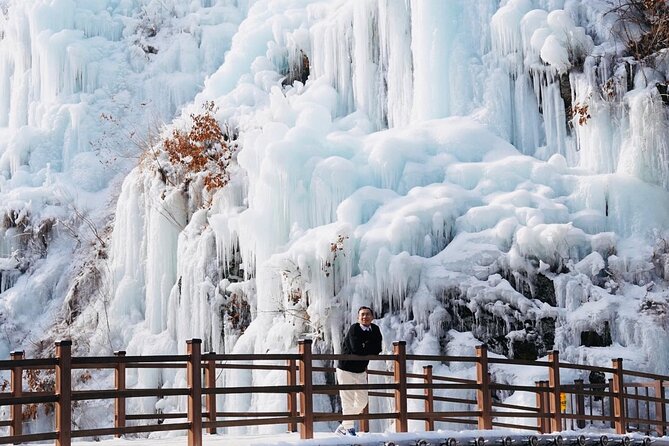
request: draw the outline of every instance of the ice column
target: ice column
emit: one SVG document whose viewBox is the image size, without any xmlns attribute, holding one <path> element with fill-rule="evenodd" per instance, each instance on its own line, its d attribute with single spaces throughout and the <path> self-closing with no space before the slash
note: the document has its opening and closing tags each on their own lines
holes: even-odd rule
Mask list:
<svg viewBox="0 0 669 446">
<path fill-rule="evenodd" d="M 119 327 L 127 327 L 144 320 L 145 304 L 145 261 L 146 255 L 144 190 L 140 175 L 139 169 L 135 169 L 125 181 L 118 201 L 110 254 L 111 270 L 114 295 L 110 308 L 110 319 Z M 127 345 L 128 339 L 124 339 L 123 346 Z"/>
<path fill-rule="evenodd" d="M 172 288 L 176 282 L 177 274 L 177 242 L 179 233 L 185 225 L 185 216 L 186 204 L 182 192 L 178 190 L 174 191 L 163 199 L 156 186 L 145 198 L 147 209 L 147 238 L 146 305 L 146 318 L 149 330 L 153 334 L 162 333 L 167 327 L 168 299 Z"/>
<path fill-rule="evenodd" d="M 669 129 L 666 123 L 669 119 L 667 108 L 658 97 L 651 96 L 647 90 L 636 94 L 629 98 L 629 138 L 624 142 L 618 169 L 623 172 L 629 173 L 643 180 L 669 189 Z"/>
<path fill-rule="evenodd" d="M 467 114 L 482 105 L 486 75 L 483 63 L 483 55 L 490 50 L 490 28 L 489 21 L 497 7 L 497 2 L 490 0 L 483 0 L 475 2 L 464 1 L 414 0 L 411 4 L 411 45 L 413 56 L 415 86 L 412 110 L 412 121 Z M 481 30 L 472 34 L 471 29 Z"/>
<path fill-rule="evenodd" d="M 412 52 L 414 56 L 414 70 L 415 86 L 412 115 L 413 120 L 422 120 L 445 117 L 450 113 L 451 82 L 449 70 L 449 56 L 451 55 L 457 20 L 456 14 L 458 3 L 438 0 L 415 0 L 411 2 L 412 20 Z"/>
</svg>

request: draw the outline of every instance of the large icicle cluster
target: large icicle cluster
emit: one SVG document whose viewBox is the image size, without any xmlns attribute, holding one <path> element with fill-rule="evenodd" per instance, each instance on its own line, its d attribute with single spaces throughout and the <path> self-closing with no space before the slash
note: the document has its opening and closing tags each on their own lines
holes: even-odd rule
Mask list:
<svg viewBox="0 0 669 446">
<path fill-rule="evenodd" d="M 207 75 L 219 67 L 243 13 L 233 1 L 81 0 L 10 0 L 1 2 L 0 21 L 0 294 L 0 318 L 8 336 L 0 344 L 0 355 L 5 355 L 25 338 L 33 343 L 22 347 L 41 352 L 43 346 L 51 344 L 41 339 L 55 335 L 48 328 L 56 323 L 62 336 L 70 336 L 69 324 L 93 298 L 100 298 L 106 307 L 114 296 L 104 262 L 109 250 L 110 223 L 120 183 L 140 158 L 142 150 L 156 137 L 159 124 L 171 120 L 183 104 L 192 100 Z M 128 279 L 123 283 L 135 292 L 125 299 L 144 300 L 142 267 L 137 269 L 135 279 L 143 285 L 134 290 Z M 147 230 L 163 230 L 159 223 L 137 229 L 136 239 Z M 145 264 L 146 249 L 136 258 L 127 267 Z M 173 287 L 174 274 L 162 282 L 163 290 Z M 175 256 L 175 249 L 165 247 L 167 256 Z M 148 251 L 148 255 L 162 258 L 162 252 Z M 138 310 L 136 320 L 143 320 L 145 313 Z M 150 267 L 146 277 L 152 278 Z"/>
</svg>

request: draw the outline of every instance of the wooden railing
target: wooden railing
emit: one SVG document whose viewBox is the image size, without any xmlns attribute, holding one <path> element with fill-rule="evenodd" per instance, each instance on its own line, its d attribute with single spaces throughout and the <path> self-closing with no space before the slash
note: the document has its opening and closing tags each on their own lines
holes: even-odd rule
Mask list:
<svg viewBox="0 0 669 446">
<path fill-rule="evenodd" d="M 313 354 L 310 340 L 300 340 L 297 354 L 230 354 L 202 353 L 200 339 L 187 340 L 187 355 L 129 356 L 120 351 L 111 357 L 71 357 L 71 341 L 56 342 L 56 358 L 26 359 L 22 352 L 12 352 L 11 359 L 0 361 L 0 370 L 10 371 L 9 392 L 0 392 L 0 406 L 7 406 L 8 419 L 0 421 L 0 427 L 8 427 L 9 435 L 0 437 L 0 444 L 53 440 L 59 446 L 70 446 L 72 438 L 91 437 L 162 431 L 187 431 L 189 445 L 202 445 L 202 432 L 216 433 L 217 429 L 241 426 L 286 425 L 290 432 L 299 432 L 301 438 L 313 438 L 315 423 L 357 419 L 363 432 L 369 430 L 369 420 L 393 420 L 397 432 L 407 432 L 411 420 L 423 421 L 425 430 L 473 425 L 480 429 L 513 428 L 547 433 L 596 425 L 614 429 L 617 434 L 636 431 L 664 435 L 668 426 L 665 391 L 669 377 L 647 373 L 625 370 L 621 359 L 614 359 L 610 368 L 560 362 L 558 352 L 550 352 L 547 361 L 513 360 L 489 356 L 485 346 L 476 347 L 475 356 L 440 356 L 407 354 L 404 341 L 394 342 L 392 354 L 361 357 L 352 355 Z M 314 411 L 314 399 L 320 395 L 335 395 L 342 389 L 367 389 L 378 410 L 356 415 Z M 385 362 L 386 370 L 369 368 L 370 383 L 365 385 L 338 385 L 316 384 L 327 380 L 313 380 L 320 373 L 333 378 L 332 361 L 340 359 L 362 359 Z M 126 374 L 129 369 L 186 369 L 187 388 L 126 388 Z M 285 411 L 218 411 L 217 395 L 250 394 L 285 394 Z M 114 425 L 90 429 L 72 428 L 72 408 L 87 400 L 114 400 Z M 218 387 L 216 377 L 220 370 L 252 370 L 285 371 L 285 385 L 262 386 Z M 186 413 L 126 413 L 127 398 L 162 397 L 169 396 L 187 398 Z M 114 369 L 114 384 L 112 388 L 100 390 L 78 390 L 73 387 L 73 370 Z M 25 433 L 24 408 L 47 404 L 54 409 L 54 431 Z M 534 368 L 533 375 L 547 378 L 531 383 L 504 383 L 495 378 L 511 367 Z M 52 371 L 55 381 L 52 391 L 35 391 L 24 377 L 38 370 Z M 435 375 L 434 368 L 446 363 L 451 367 L 461 363 L 470 364 L 471 377 Z M 572 376 L 593 373 L 610 378 L 606 381 L 586 384 L 582 378 L 569 383 L 561 381 L 561 372 Z M 512 394 L 524 397 L 525 404 L 504 402 Z M 422 374 L 408 371 L 418 364 L 422 365 Z"/>
</svg>

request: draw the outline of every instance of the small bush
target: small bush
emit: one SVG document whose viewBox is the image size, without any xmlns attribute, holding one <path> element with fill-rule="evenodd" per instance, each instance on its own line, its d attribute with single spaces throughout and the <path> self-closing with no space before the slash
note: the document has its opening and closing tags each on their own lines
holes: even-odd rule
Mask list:
<svg viewBox="0 0 669 446">
<path fill-rule="evenodd" d="M 343 252 L 344 248 L 344 241 L 349 237 L 340 234 L 335 241 L 330 243 L 330 247 L 329 249 L 332 254 L 332 258 L 324 261 L 322 265 L 322 269 L 325 273 L 326 277 L 329 277 L 332 271 L 332 267 L 338 256 L 339 252 Z"/>
<path fill-rule="evenodd" d="M 579 125 L 582 126 L 586 124 L 591 117 L 589 110 L 589 105 L 587 104 L 576 103 L 572 108 L 572 116 L 577 119 Z"/>
<path fill-rule="evenodd" d="M 48 370 L 27 370 L 24 371 L 27 383 L 27 388 L 32 392 L 45 392 L 50 393 L 55 391 L 55 372 Z M 39 404 L 35 403 L 23 405 L 23 410 L 22 417 L 23 421 L 27 421 L 36 419 L 39 413 L 38 410 Z M 45 415 L 48 415 L 54 411 L 55 405 L 54 403 L 45 403 L 43 406 Z"/>
<path fill-rule="evenodd" d="M 606 82 L 602 84 L 600 88 L 601 90 L 601 95 L 602 99 L 608 102 L 614 101 L 618 97 L 617 90 L 617 80 L 614 78 L 609 78 Z"/>
<path fill-rule="evenodd" d="M 186 182 L 190 182 L 195 176 L 202 175 L 205 188 L 211 190 L 225 186 L 229 181 L 229 167 L 234 155 L 236 133 L 224 131 L 214 116 L 215 106 L 213 102 L 205 102 L 203 112 L 199 114 L 191 114 L 192 124 L 188 130 L 175 129 L 170 137 L 163 141 L 163 147 L 171 163 L 179 172 Z"/>
<path fill-rule="evenodd" d="M 644 60 L 661 50 L 669 47 L 669 3 L 665 0 L 616 0 L 616 4 L 610 12 L 618 16 L 618 32 L 630 53 L 637 60 Z"/>
<path fill-rule="evenodd" d="M 236 294 L 232 294 L 222 308 L 223 315 L 223 319 L 227 321 L 233 329 L 240 330 L 240 333 L 244 333 L 245 329 L 250 325 L 251 319 L 251 308 L 247 301 L 243 297 Z"/>
</svg>

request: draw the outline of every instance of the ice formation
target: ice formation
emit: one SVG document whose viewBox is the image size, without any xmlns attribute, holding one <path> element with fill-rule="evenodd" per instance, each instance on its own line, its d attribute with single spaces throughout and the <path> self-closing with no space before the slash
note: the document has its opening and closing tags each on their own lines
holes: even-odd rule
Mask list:
<svg viewBox="0 0 669 446">
<path fill-rule="evenodd" d="M 669 373 L 669 328 L 666 317 L 669 264 L 669 124 L 666 89 L 669 66 L 666 50 L 655 55 L 654 68 L 628 57 L 610 37 L 614 23 L 604 1 L 566 0 L 359 0 L 158 1 L 154 0 L 7 0 L 0 18 L 0 194 L 4 219 L 0 231 L 0 315 L 7 337 L 0 341 L 0 354 L 20 347 L 39 354 L 54 337 L 71 336 L 80 353 L 101 354 L 124 348 L 131 354 L 184 352 L 186 338 L 203 338 L 205 349 L 220 352 L 292 352 L 299 337 L 313 337 L 317 350 L 338 352 L 343 332 L 361 304 L 374 307 L 389 350 L 392 340 L 405 339 L 411 352 L 471 354 L 471 346 L 484 341 L 498 354 L 536 359 L 555 347 L 566 360 L 600 364 L 620 355 L 640 369 Z M 182 182 L 160 142 L 191 125 L 209 100 L 235 152 L 226 186 L 213 191 L 204 187 L 203 174 Z M 142 371 L 131 376 L 130 385 L 179 385 L 183 375 Z M 223 407 L 282 407 L 276 398 L 241 395 L 220 400 Z M 229 373 L 218 379 L 235 384 L 280 382 L 282 375 Z M 172 410 L 178 400 L 142 401 L 145 410 Z M 497 380 L 532 379 L 514 370 L 496 370 Z M 441 366 L 435 373 L 472 373 Z M 331 411 L 330 400 L 317 401 Z"/>
</svg>

